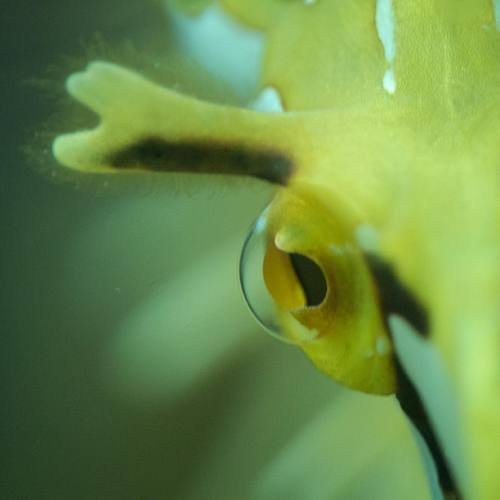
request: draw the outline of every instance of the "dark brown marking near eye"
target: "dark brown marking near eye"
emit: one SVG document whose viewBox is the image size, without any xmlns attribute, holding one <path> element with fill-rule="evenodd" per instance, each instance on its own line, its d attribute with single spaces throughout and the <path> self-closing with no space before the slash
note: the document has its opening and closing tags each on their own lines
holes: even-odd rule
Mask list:
<svg viewBox="0 0 500 500">
<path fill-rule="evenodd" d="M 391 333 L 387 320 L 390 314 L 397 314 L 409 322 L 421 336 L 428 337 L 430 332 L 430 327 L 428 314 L 425 308 L 418 300 L 399 280 L 392 266 L 373 254 L 365 254 L 366 260 L 374 278 L 378 290 L 380 305 L 387 330 Z M 413 383 L 407 374 L 397 356 L 395 355 L 395 362 L 397 377 L 396 397 L 403 411 L 418 430 L 428 447 L 436 465 L 440 484 L 443 492 L 447 494 L 447 498 L 461 499 L 460 494 L 441 447 L 420 396 Z"/>
<path fill-rule="evenodd" d="M 292 161 L 281 152 L 269 150 L 254 150 L 243 146 L 191 141 L 181 142 L 171 142 L 155 137 L 149 137 L 109 155 L 106 162 L 118 170 L 137 169 L 159 172 L 181 172 L 249 176 L 265 180 L 272 183 L 285 185 L 292 172 Z"/>
<path fill-rule="evenodd" d="M 428 337 L 429 333 L 429 321 L 428 314 L 425 308 L 411 292 L 411 291 L 402 284 L 396 275 L 392 266 L 378 257 L 372 254 L 365 254 L 366 260 L 374 278 L 377 286 L 381 308 L 386 319 L 389 314 L 397 314 L 405 318 L 416 330 L 421 336 Z"/>
</svg>

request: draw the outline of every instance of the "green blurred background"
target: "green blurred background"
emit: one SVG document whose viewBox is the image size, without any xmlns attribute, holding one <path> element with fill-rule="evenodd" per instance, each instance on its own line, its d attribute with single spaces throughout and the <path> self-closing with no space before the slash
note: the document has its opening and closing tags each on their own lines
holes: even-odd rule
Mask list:
<svg viewBox="0 0 500 500">
<path fill-rule="evenodd" d="M 49 121 L 51 130 L 67 130 L 68 125 L 53 116 L 62 87 L 67 65 L 62 56 L 82 57 L 84 43 L 100 31 L 113 45 L 132 41 L 139 50 L 156 54 L 170 40 L 167 20 L 158 4 L 141 1 L 38 2 L 3 0 L 0 7 L 2 62 L 1 244 L 2 266 L 2 432 L 4 459 L 1 469 L 0 498 L 8 500 L 105 499 L 232 499 L 425 498 L 427 494 L 417 454 L 393 400 L 352 395 L 318 373 L 297 350 L 278 343 L 260 331 L 245 308 L 238 289 L 237 270 L 240 247 L 251 224 L 270 198 L 270 190 L 257 182 L 198 180 L 149 178 L 135 182 L 103 180 L 59 182 L 42 172 L 37 162 L 27 161 L 24 147 L 29 144 L 42 163 L 50 160 L 49 142 L 44 147 L 37 135 Z M 49 73 L 53 83 L 41 86 L 26 83 L 33 79 L 45 79 Z"/>
</svg>

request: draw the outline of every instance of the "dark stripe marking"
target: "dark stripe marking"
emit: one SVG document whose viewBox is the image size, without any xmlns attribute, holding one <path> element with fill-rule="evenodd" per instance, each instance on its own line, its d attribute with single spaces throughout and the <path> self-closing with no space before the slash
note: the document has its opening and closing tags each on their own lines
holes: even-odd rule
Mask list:
<svg viewBox="0 0 500 500">
<path fill-rule="evenodd" d="M 381 309 L 388 333 L 390 329 L 387 322 L 390 314 L 397 314 L 409 322 L 420 335 L 428 338 L 430 331 L 430 327 L 428 314 L 425 308 L 411 292 L 399 281 L 392 266 L 373 254 L 365 254 L 366 260 L 377 285 Z M 426 443 L 435 462 L 441 487 L 450 498 L 460 499 L 461 497 L 454 479 L 446 460 L 421 398 L 413 383 L 406 373 L 399 359 L 395 355 L 395 362 L 397 377 L 397 383 L 396 396 L 403 411 L 419 431 Z"/>
<path fill-rule="evenodd" d="M 155 137 L 149 137 L 116 152 L 111 154 L 107 159 L 107 163 L 117 169 L 137 169 L 158 172 L 185 172 L 230 175 L 250 176 L 265 180 L 272 183 L 285 185 L 292 172 L 292 161 L 281 152 L 269 150 L 255 150 L 237 145 L 228 145 L 209 142 L 171 142 Z"/>
<path fill-rule="evenodd" d="M 378 257 L 372 254 L 366 254 L 366 260 L 377 285 L 381 307 L 385 318 L 390 314 L 397 314 L 405 318 L 416 330 L 421 336 L 428 337 L 430 328 L 429 323 L 429 318 L 426 309 L 418 300 L 398 279 L 392 266 Z"/>
<path fill-rule="evenodd" d="M 434 460 L 436 467 L 440 484 L 443 492 L 450 496 L 446 498 L 454 498 L 458 500 L 461 498 L 457 486 L 450 469 L 446 461 L 441 445 L 438 440 L 422 400 L 413 383 L 406 373 L 400 362 L 396 357 L 396 363 L 397 385 L 396 396 L 403 411 L 415 426 L 425 441 Z"/>
</svg>

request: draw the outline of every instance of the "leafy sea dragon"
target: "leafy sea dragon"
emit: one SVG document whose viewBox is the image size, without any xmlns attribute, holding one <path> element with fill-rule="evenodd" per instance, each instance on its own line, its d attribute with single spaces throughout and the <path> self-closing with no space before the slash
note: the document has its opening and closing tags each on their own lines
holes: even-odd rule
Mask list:
<svg viewBox="0 0 500 500">
<path fill-rule="evenodd" d="M 276 184 L 276 196 L 257 221 L 244 247 L 241 272 L 246 296 L 262 323 L 286 340 L 299 346 L 321 371 L 353 389 L 383 395 L 396 393 L 401 405 L 429 445 L 437 463 L 441 485 L 447 495 L 463 495 L 466 499 L 491 500 L 500 498 L 500 33 L 500 7 L 493 0 L 221 0 L 220 5 L 241 22 L 265 33 L 267 43 L 260 84 L 280 92 L 284 112 L 268 113 L 204 102 L 164 88 L 127 69 L 105 62 L 92 62 L 84 72 L 71 75 L 65 84 L 71 96 L 100 115 L 98 128 L 59 136 L 52 147 L 59 164 L 87 173 L 192 172 L 250 176 Z M 272 306 L 259 303 L 266 293 Z M 257 270 L 250 264 L 261 259 Z"/>
</svg>

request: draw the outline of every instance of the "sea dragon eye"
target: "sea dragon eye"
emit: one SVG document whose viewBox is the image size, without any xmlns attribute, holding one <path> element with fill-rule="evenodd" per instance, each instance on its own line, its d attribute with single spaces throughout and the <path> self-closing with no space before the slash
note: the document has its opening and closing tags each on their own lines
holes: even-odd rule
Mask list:
<svg viewBox="0 0 500 500">
<path fill-rule="evenodd" d="M 263 212 L 250 231 L 243 246 L 240 261 L 240 281 L 244 297 L 248 306 L 255 317 L 262 326 L 274 336 L 286 342 L 298 343 L 285 334 L 278 318 L 278 310 L 292 311 L 299 308 L 319 306 L 324 300 L 328 289 L 326 280 L 320 266 L 311 258 L 297 252 L 287 252 L 279 249 L 274 240 L 265 231 L 267 210 Z"/>
<path fill-rule="evenodd" d="M 316 186 L 313 193 L 306 185 L 283 189 L 257 220 L 246 239 L 240 259 L 240 279 L 245 300 L 255 317 L 275 338 L 299 346 L 320 370 L 344 384 L 360 390 L 384 394 L 394 390 L 394 378 L 391 343 L 381 315 L 376 287 L 362 249 L 357 245 L 354 235 L 355 222 L 350 222 L 342 199 L 335 201 Z"/>
</svg>

